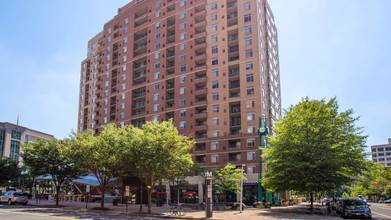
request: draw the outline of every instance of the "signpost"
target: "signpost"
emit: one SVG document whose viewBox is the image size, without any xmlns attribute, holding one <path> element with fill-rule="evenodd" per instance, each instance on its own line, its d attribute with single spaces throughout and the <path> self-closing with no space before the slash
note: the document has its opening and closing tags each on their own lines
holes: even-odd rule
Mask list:
<svg viewBox="0 0 391 220">
<path fill-rule="evenodd" d="M 37 184 L 36 187 L 36 204 L 38 204 L 39 196 L 39 184 Z"/>
<path fill-rule="evenodd" d="M 85 203 L 86 201 L 86 208 L 87 210 L 88 199 L 89 199 L 90 185 L 87 185 L 86 188 Z"/>
<path fill-rule="evenodd" d="M 206 178 L 205 179 L 205 183 L 207 190 L 206 207 L 206 218 L 212 218 L 213 207 L 212 194 L 212 172 L 206 172 L 205 174 Z"/>
</svg>

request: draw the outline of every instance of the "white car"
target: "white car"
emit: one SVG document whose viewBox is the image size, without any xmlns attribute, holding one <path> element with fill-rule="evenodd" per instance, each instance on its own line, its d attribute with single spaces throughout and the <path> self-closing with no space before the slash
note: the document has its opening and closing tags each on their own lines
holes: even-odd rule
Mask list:
<svg viewBox="0 0 391 220">
<path fill-rule="evenodd" d="M 27 193 L 22 192 L 10 191 L 4 194 L 4 195 L 0 197 L 0 201 L 8 203 L 10 205 L 12 205 L 18 203 L 25 205 L 27 205 L 28 201 Z"/>
</svg>

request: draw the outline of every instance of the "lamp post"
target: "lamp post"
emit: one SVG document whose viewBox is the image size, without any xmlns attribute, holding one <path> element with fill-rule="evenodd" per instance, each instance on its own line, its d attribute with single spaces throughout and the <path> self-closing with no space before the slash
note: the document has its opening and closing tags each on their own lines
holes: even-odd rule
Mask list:
<svg viewBox="0 0 391 220">
<path fill-rule="evenodd" d="M 24 176 L 28 174 L 28 170 L 23 171 L 25 170 L 23 170 L 21 173 L 22 178 L 23 180 L 22 179 L 23 183 L 22 188 L 22 192 L 26 191 L 24 189 Z"/>
<path fill-rule="evenodd" d="M 262 175 L 262 162 L 263 164 L 262 157 L 262 149 L 261 151 L 262 145 L 262 136 L 266 136 L 265 137 L 268 135 L 267 118 L 265 114 L 262 118 L 260 116 L 259 119 L 259 125 L 258 132 L 259 138 L 258 157 L 258 199 L 257 197 L 258 202 L 263 202 L 263 196 L 261 183 Z M 264 126 L 262 126 L 262 119 L 264 120 Z M 267 143 L 265 139 L 265 148 L 267 147 Z"/>
<path fill-rule="evenodd" d="M 242 164 L 241 167 L 241 188 L 240 203 L 240 213 L 242 213 L 242 209 L 243 195 L 243 168 L 245 165 L 246 164 Z"/>
</svg>

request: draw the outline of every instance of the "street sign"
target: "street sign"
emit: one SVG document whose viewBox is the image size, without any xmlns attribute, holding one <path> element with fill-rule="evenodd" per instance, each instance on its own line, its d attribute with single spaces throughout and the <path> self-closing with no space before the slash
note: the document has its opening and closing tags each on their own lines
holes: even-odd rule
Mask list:
<svg viewBox="0 0 391 220">
<path fill-rule="evenodd" d="M 205 184 L 207 187 L 207 191 L 206 208 L 205 207 L 206 214 L 206 218 L 212 218 L 213 214 L 212 215 L 213 211 L 212 203 L 213 205 L 212 198 L 212 180 L 213 176 L 212 172 L 206 172 L 205 175 Z"/>
<path fill-rule="evenodd" d="M 126 186 L 125 187 L 125 196 L 128 197 L 129 197 L 129 190 L 130 190 L 128 185 Z"/>
<path fill-rule="evenodd" d="M 90 185 L 87 185 L 86 188 L 86 192 L 89 193 L 90 191 Z"/>
<path fill-rule="evenodd" d="M 36 188 L 36 190 L 39 191 L 39 185 L 37 183 Z"/>
</svg>

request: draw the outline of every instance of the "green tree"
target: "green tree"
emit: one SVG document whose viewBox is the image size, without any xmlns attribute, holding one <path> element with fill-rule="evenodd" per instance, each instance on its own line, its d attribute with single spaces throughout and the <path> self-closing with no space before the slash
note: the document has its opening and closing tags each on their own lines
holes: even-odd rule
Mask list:
<svg viewBox="0 0 391 220">
<path fill-rule="evenodd" d="M 20 172 L 19 173 L 18 163 L 14 161 L 7 157 L 0 157 L 0 186 L 4 186 L 4 184 L 8 184 L 8 181 L 12 180 L 18 177 Z"/>
<path fill-rule="evenodd" d="M 235 165 L 231 165 L 229 162 L 225 167 L 222 168 L 215 171 L 214 170 L 213 179 L 213 187 L 221 192 L 224 196 L 224 202 L 225 200 L 226 194 L 228 191 L 236 193 L 240 193 L 240 183 L 242 175 L 241 174 L 241 169 L 237 169 Z M 247 180 L 247 178 L 243 176 L 243 181 Z"/>
<path fill-rule="evenodd" d="M 122 145 L 120 140 L 121 138 L 122 131 L 113 124 L 110 124 L 102 127 L 102 130 L 99 136 L 95 136 L 92 131 L 78 134 L 74 137 L 72 143 L 65 153 L 71 157 L 76 158 L 78 162 L 85 170 L 93 173 L 99 182 L 102 195 L 101 202 L 101 208 L 104 209 L 104 198 L 107 191 L 109 182 L 113 180 L 116 177 L 120 177 L 121 173 L 121 164 L 120 155 L 122 155 Z"/>
<path fill-rule="evenodd" d="M 367 197 L 368 193 L 368 190 L 363 186 L 358 186 L 354 188 L 353 187 L 351 194 L 352 197 L 358 197 L 360 195 L 364 196 L 362 197 Z"/>
<path fill-rule="evenodd" d="M 49 175 L 52 177 L 54 185 L 56 189 L 56 194 L 59 195 L 61 187 L 64 183 L 71 180 L 79 177 L 82 173 L 81 171 L 73 159 L 69 157 L 66 157 L 60 153 L 66 146 L 70 144 L 70 140 L 58 140 L 53 138 L 52 140 L 39 139 L 35 142 L 26 143 L 22 145 L 23 152 L 22 156 L 24 164 L 29 167 L 30 173 L 34 176 L 45 175 Z M 57 195 L 56 200 L 56 206 L 60 205 L 59 204 L 59 198 Z"/>
<path fill-rule="evenodd" d="M 263 182 L 264 186 L 271 191 L 278 192 L 288 191 L 292 190 L 311 194 L 311 211 L 313 211 L 313 194 L 319 192 L 331 191 L 337 189 L 342 185 L 347 185 L 355 181 L 355 177 L 362 173 L 366 169 L 366 165 L 364 147 L 366 136 L 362 135 L 362 128 L 355 126 L 355 122 L 359 119 L 353 117 L 353 111 L 349 110 L 339 113 L 338 110 L 339 107 L 335 98 L 328 101 L 322 100 L 310 100 L 307 98 L 302 100 L 299 104 L 292 106 L 286 111 L 281 121 L 276 123 L 275 131 L 276 135 L 269 137 L 270 148 L 264 150 L 264 155 L 267 159 L 266 163 L 267 169 Z"/>
<path fill-rule="evenodd" d="M 135 174 L 145 185 L 150 186 L 147 190 L 148 194 L 148 213 L 151 213 L 151 199 L 152 191 L 151 187 L 155 185 L 163 179 L 174 176 L 174 174 L 179 174 L 179 170 L 186 169 L 192 166 L 193 162 L 189 151 L 194 145 L 194 141 L 190 141 L 187 137 L 179 135 L 175 126 L 173 125 L 172 120 L 160 123 L 154 120 L 153 121 L 149 121 L 140 129 L 130 126 L 125 129 L 125 137 L 122 142 L 126 149 L 124 155 L 127 161 L 133 161 L 133 163 L 126 162 L 126 171 Z"/>
</svg>

